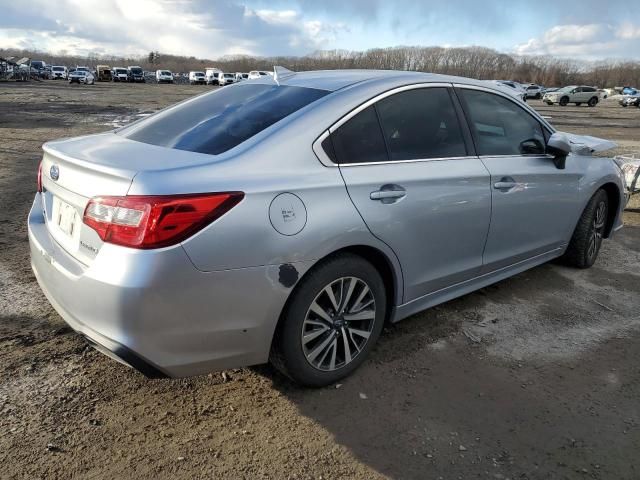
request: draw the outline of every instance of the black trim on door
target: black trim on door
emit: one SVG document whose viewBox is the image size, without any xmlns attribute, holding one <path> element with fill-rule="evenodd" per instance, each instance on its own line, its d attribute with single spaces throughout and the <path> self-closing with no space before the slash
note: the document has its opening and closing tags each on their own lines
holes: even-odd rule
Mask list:
<svg viewBox="0 0 640 480">
<path fill-rule="evenodd" d="M 476 146 L 468 120 L 468 116 L 466 114 L 461 101 L 454 87 L 447 87 L 447 91 L 449 92 L 450 98 L 456 112 L 456 114 L 466 147 L 467 155 L 472 156 L 477 156 L 477 151 Z"/>
</svg>

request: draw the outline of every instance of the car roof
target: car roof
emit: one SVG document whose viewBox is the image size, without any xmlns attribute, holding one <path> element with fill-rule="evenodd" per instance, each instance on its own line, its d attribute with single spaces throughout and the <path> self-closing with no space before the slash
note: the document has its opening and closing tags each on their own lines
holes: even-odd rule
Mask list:
<svg viewBox="0 0 640 480">
<path fill-rule="evenodd" d="M 395 84 L 408 83 L 432 83 L 436 82 L 447 83 L 456 83 L 483 86 L 487 86 L 486 81 L 454 76 L 410 71 L 378 70 L 323 70 L 319 71 L 295 72 L 283 74 L 279 72 L 278 84 L 320 89 L 330 91 L 334 91 L 360 83 L 375 81 L 389 81 Z M 255 82 L 267 83 L 274 82 L 272 75 L 253 80 Z"/>
</svg>

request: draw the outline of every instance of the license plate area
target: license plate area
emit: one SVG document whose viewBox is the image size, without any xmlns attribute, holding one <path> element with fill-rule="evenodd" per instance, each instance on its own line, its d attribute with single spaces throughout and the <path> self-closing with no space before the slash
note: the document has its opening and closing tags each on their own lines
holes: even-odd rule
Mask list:
<svg viewBox="0 0 640 480">
<path fill-rule="evenodd" d="M 52 226 L 56 233 L 58 238 L 72 244 L 76 244 L 79 237 L 80 221 L 80 216 L 77 209 L 73 206 L 55 196 L 54 195 L 52 204 L 51 219 Z"/>
</svg>

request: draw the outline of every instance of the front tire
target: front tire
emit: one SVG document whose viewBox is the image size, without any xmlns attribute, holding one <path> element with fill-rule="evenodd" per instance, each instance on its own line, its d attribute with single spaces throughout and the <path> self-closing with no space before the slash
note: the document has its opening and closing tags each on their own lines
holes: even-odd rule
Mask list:
<svg viewBox="0 0 640 480">
<path fill-rule="evenodd" d="M 387 304 L 384 282 L 375 267 L 359 256 L 345 253 L 336 256 L 314 267 L 297 286 L 282 317 L 274 338 L 270 360 L 275 367 L 295 382 L 305 386 L 320 387 L 331 384 L 349 375 L 363 363 L 379 337 L 385 320 Z"/>
<path fill-rule="evenodd" d="M 559 105 L 562 106 L 567 106 L 567 105 L 569 102 L 569 98 L 567 97 L 562 97 L 559 102 Z"/>
<path fill-rule="evenodd" d="M 600 188 L 590 200 L 582 214 L 574 232 L 564 257 L 568 264 L 582 269 L 591 267 L 596 261 L 602 242 L 606 226 L 609 206 L 608 197 L 605 191 Z"/>
</svg>

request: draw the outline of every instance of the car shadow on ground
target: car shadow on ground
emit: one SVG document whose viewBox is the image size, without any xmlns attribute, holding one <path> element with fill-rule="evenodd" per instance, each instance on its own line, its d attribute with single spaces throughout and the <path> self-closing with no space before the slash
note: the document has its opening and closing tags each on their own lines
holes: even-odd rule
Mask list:
<svg viewBox="0 0 640 480">
<path fill-rule="evenodd" d="M 394 478 L 639 478 L 640 466 L 635 453 L 640 445 L 640 437 L 636 430 L 640 425 L 637 395 L 640 384 L 640 371 L 628 360 L 640 346 L 640 335 L 633 332 L 621 333 L 567 357 L 507 359 L 488 353 L 486 346 L 463 334 L 469 321 L 475 322 L 486 301 L 516 305 L 530 295 L 551 328 L 564 328 L 565 317 L 560 313 L 559 298 L 586 295 L 581 286 L 567 280 L 560 265 L 547 264 L 472 294 L 431 309 L 387 329 L 369 360 L 351 377 L 338 384 L 316 390 L 298 388 L 269 367 L 255 368 L 293 403 L 301 414 L 324 428 L 337 444 L 345 448 L 361 462 L 382 475 Z M 576 318 L 590 315 L 589 305 L 574 313 Z M 559 292 L 558 298 L 546 297 L 545 289 Z M 628 292 L 636 292 L 638 285 L 628 284 Z M 587 321 L 580 328 L 591 328 Z"/>
</svg>

